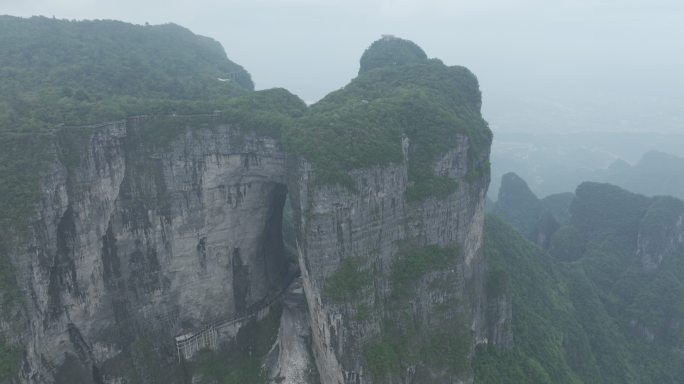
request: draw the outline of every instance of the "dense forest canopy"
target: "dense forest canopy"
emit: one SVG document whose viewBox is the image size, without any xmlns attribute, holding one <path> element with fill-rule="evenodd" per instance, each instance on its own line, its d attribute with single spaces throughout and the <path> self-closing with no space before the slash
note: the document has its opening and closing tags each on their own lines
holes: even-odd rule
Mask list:
<svg viewBox="0 0 684 384">
<path fill-rule="evenodd" d="M 476 361 L 477 382 L 483 384 L 518 382 L 537 383 L 680 383 L 684 373 L 681 363 L 681 350 L 684 334 L 681 326 L 684 316 L 684 248 L 672 240 L 677 238 L 677 221 L 684 210 L 684 202 L 671 197 L 648 198 L 609 184 L 585 182 L 573 193 L 558 197 L 565 201 L 571 199 L 568 219 L 564 209 L 551 211 L 563 225 L 553 233 L 548 252 L 522 237 L 532 220 L 540 220 L 536 210 L 498 211 L 505 219 L 492 215 L 488 216 L 485 225 L 485 249 L 491 284 L 504 285 L 497 292 L 506 292 L 512 301 L 514 346 L 510 349 L 480 348 Z M 517 190 L 525 189 L 523 196 L 531 195 L 523 179 L 517 179 Z M 546 199 L 535 201 L 539 205 L 549 206 Z M 515 203 L 524 207 L 519 198 Z M 527 200 L 537 198 L 532 194 Z"/>
<path fill-rule="evenodd" d="M 318 182 L 325 184 L 336 183 L 353 187 L 346 171 L 374 164 L 398 163 L 403 161 L 402 138 L 409 139 L 409 177 L 413 185 L 407 193 L 410 200 L 420 200 L 430 196 L 450 194 L 456 187 L 453 180 L 435 175 L 432 168 L 435 160 L 449 149 L 455 147 L 460 137 L 467 137 L 472 174 L 489 171 L 489 164 L 477 158 L 491 142 L 491 132 L 480 113 L 481 97 L 476 77 L 466 68 L 458 66 L 447 66 L 437 59 L 427 59 L 422 53 L 404 61 L 377 61 L 372 68 L 361 71 L 358 77 L 345 87 L 328 95 L 310 108 L 310 112 L 296 125 L 285 140 L 290 149 L 312 161 L 319 177 Z M 405 40 L 383 38 L 366 50 L 364 57 L 391 55 L 392 41 L 399 41 L 398 55 L 404 51 Z"/>
<path fill-rule="evenodd" d="M 365 51 L 360 60 L 360 65 L 359 74 L 377 68 L 396 65 L 405 65 L 410 63 L 423 61 L 427 59 L 426 53 L 417 45 L 410 41 L 395 37 L 391 35 L 386 35 L 381 39 L 376 41 Z"/>
<path fill-rule="evenodd" d="M 174 24 L 143 26 L 108 20 L 86 21 L 72 21 L 35 17 L 28 19 L 0 15 L 0 102 L 0 131 L 19 131 L 32 130 L 58 124 L 80 124 L 121 118 L 130 115 L 149 113 L 191 112 L 201 109 L 205 112 L 209 105 L 193 107 L 193 103 L 202 102 L 216 106 L 221 101 L 254 89 L 249 74 L 240 66 L 229 60 L 218 41 L 197 35 L 184 28 Z"/>
</svg>

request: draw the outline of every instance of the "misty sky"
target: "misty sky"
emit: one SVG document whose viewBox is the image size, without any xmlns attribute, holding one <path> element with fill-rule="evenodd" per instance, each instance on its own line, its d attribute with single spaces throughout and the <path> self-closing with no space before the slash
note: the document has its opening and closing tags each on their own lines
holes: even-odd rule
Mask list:
<svg viewBox="0 0 684 384">
<path fill-rule="evenodd" d="M 680 0 L 377 0 L 203 0 L 186 1 L 162 0 L 0 0 L 0 13 L 18 16 L 44 15 L 70 19 L 117 19 L 137 23 L 178 23 L 197 33 L 215 38 L 222 43 L 230 59 L 242 65 L 251 73 L 258 89 L 283 86 L 310 103 L 345 84 L 357 74 L 359 58 L 365 48 L 382 34 L 392 34 L 415 41 L 432 57 L 438 57 L 447 63 L 467 66 L 478 76 L 484 96 L 484 113 L 494 129 L 566 131 L 573 129 L 684 131 L 684 3 Z"/>
</svg>

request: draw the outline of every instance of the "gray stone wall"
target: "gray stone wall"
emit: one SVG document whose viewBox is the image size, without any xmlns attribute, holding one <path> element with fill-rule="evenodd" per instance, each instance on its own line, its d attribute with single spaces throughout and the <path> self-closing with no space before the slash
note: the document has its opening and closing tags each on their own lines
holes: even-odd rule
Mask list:
<svg viewBox="0 0 684 384">
<path fill-rule="evenodd" d="M 171 372 L 160 377 L 146 365 L 172 364 L 174 336 L 199 329 L 208 323 L 240 316 L 284 289 L 286 267 L 283 255 L 280 224 L 285 195 L 285 156 L 273 139 L 240 133 L 230 126 L 221 125 L 205 129 L 188 129 L 165 147 L 152 150 L 141 142 L 137 124 L 113 124 L 96 130 L 82 156 L 80 166 L 70 170 L 61 163 L 53 163 L 44 181 L 45 192 L 31 230 L 31 241 L 14 257 L 23 291 L 29 293 L 26 309 L 27 324 L 21 342 L 27 349 L 21 374 L 23 382 L 50 383 L 74 376 L 61 371 L 89 372 L 96 366 L 99 371 L 92 374 L 115 381 L 120 375 L 128 375 L 130 382 L 180 382 Z M 141 343 L 163 357 L 162 361 L 147 362 L 134 358 L 136 346 L 144 349 Z M 122 368 L 129 363 L 140 366 Z"/>
</svg>

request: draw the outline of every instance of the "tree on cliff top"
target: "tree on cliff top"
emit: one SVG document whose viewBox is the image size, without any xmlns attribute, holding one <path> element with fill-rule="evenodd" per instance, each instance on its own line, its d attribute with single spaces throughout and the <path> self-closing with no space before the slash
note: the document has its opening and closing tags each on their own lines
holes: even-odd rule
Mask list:
<svg viewBox="0 0 684 384">
<path fill-rule="evenodd" d="M 253 84 L 249 74 L 242 67 L 228 59 L 220 43 L 212 39 L 196 35 L 184 28 L 174 24 L 144 26 L 109 20 L 81 21 L 57 20 L 43 17 L 21 18 L 0 15 L 0 131 L 33 131 L 60 123 L 77 124 L 119 119 L 127 115 L 170 111 L 196 101 L 223 100 L 253 90 Z"/>
<path fill-rule="evenodd" d="M 426 53 L 417 45 L 410 41 L 388 35 L 376 41 L 365 51 L 360 60 L 360 67 L 359 74 L 373 69 L 387 66 L 402 65 L 423 61 L 427 59 Z"/>
</svg>

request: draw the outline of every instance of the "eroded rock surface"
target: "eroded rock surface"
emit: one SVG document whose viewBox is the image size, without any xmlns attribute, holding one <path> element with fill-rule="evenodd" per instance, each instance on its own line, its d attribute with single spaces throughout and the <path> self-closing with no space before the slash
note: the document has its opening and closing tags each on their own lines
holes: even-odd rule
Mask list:
<svg viewBox="0 0 684 384">
<path fill-rule="evenodd" d="M 243 315 L 284 288 L 288 277 L 281 236 L 282 207 L 285 200 L 285 156 L 274 139 L 239 134 L 228 125 L 188 131 L 163 148 L 152 149 L 141 141 L 137 125 L 119 123 L 98 129 L 85 149 L 78 167 L 69 170 L 61 163 L 53 164 L 45 180 L 46 193 L 32 227 L 31 241 L 22 253 L 15 255 L 23 291 L 32 293 L 26 309 L 28 323 L 25 333 L 20 337 L 27 347 L 22 377 L 25 382 L 63 382 L 73 376 L 70 372 L 92 372 L 92 381 L 163 382 L 181 382 L 173 339 L 175 335 L 200 329 L 211 323 Z"/>
</svg>

